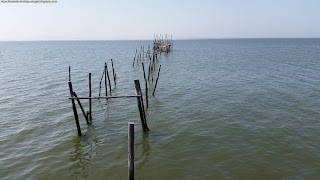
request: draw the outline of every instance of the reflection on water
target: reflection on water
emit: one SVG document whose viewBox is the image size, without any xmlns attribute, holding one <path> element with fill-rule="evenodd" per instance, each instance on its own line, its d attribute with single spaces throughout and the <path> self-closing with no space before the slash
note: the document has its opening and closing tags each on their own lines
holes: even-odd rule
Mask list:
<svg viewBox="0 0 320 180">
<path fill-rule="evenodd" d="M 93 159 L 97 152 L 95 151 L 99 142 L 97 138 L 92 134 L 90 134 L 90 136 L 83 135 L 79 138 L 80 137 L 74 137 L 73 142 L 74 148 L 75 148 L 73 152 L 70 152 L 70 161 L 73 162 L 69 169 L 72 173 L 72 177 L 75 178 L 81 177 L 86 178 L 88 177 L 89 173 L 87 169 L 90 168 L 94 164 Z M 88 129 L 88 133 L 90 133 L 90 129 L 92 129 L 89 125 Z"/>
<path fill-rule="evenodd" d="M 135 168 L 140 169 L 142 169 L 143 165 L 148 162 L 149 158 L 150 153 L 151 155 L 150 149 L 151 151 L 150 143 L 149 145 L 148 138 L 149 134 L 147 133 L 142 133 L 142 137 L 141 141 L 135 144 L 137 150 L 136 151 L 136 152 L 140 152 L 141 150 L 141 155 L 135 157 Z"/>
</svg>

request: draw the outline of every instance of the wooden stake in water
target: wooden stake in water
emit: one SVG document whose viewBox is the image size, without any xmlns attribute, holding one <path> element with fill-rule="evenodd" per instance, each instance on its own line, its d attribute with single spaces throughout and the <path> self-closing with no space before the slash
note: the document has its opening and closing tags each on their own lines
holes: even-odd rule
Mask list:
<svg viewBox="0 0 320 180">
<path fill-rule="evenodd" d="M 113 60 L 111 58 L 112 67 L 113 73 L 114 83 L 116 87 L 116 74 L 114 70 Z"/>
<path fill-rule="evenodd" d="M 99 84 L 99 98 L 101 95 L 101 86 L 102 82 L 105 72 L 105 70 L 104 70 L 101 77 Z"/>
<path fill-rule="evenodd" d="M 140 54 L 140 60 L 141 62 L 142 51 L 142 47 L 141 45 Z"/>
<path fill-rule="evenodd" d="M 156 81 L 155 86 L 153 92 L 153 97 L 154 95 L 156 90 L 157 84 L 159 77 L 161 66 L 160 64 L 159 68 Z"/>
<path fill-rule="evenodd" d="M 145 84 L 146 98 L 146 108 L 148 108 L 148 92 L 147 81 L 145 72 L 144 63 L 142 62 L 143 73 L 144 75 Z"/>
<path fill-rule="evenodd" d="M 151 70 L 151 56 L 149 60 L 148 74 L 148 81 L 149 81 Z"/>
<path fill-rule="evenodd" d="M 89 116 L 88 116 L 91 122 L 92 122 L 92 102 L 90 98 L 89 101 Z M 91 73 L 89 73 L 89 97 L 91 97 Z"/>
<path fill-rule="evenodd" d="M 133 67 L 134 65 L 137 53 L 137 48 L 136 50 L 133 62 Z"/>
<path fill-rule="evenodd" d="M 105 84 L 105 92 L 106 96 L 108 96 L 107 89 L 107 69 L 106 62 L 104 68 L 104 72 L 105 80 L 104 78 Z"/>
<path fill-rule="evenodd" d="M 71 81 L 71 67 L 69 65 L 69 81 Z"/>
<path fill-rule="evenodd" d="M 128 124 L 128 176 L 129 180 L 133 180 L 134 178 L 134 123 L 130 122 Z"/>
<path fill-rule="evenodd" d="M 142 126 L 143 131 L 149 131 L 149 127 L 148 129 L 145 113 L 144 108 L 142 95 L 140 85 L 140 83 L 138 79 L 136 80 L 134 80 L 135 85 L 135 89 L 136 95 L 139 95 L 139 97 L 137 97 L 137 100 L 139 112 Z"/>
<path fill-rule="evenodd" d="M 105 66 L 108 79 L 109 85 L 110 95 L 111 93 L 111 84 L 109 74 L 108 72 L 107 63 L 105 63 Z"/>
<path fill-rule="evenodd" d="M 80 124 L 79 123 L 78 116 L 75 104 L 74 99 L 71 99 L 72 105 L 72 107 L 74 114 L 76 124 L 79 137 L 80 136 L 81 136 L 82 133 L 81 132 Z M 68 84 L 69 85 L 70 97 L 73 98 L 74 96 L 72 85 L 71 81 L 69 81 Z"/>
</svg>

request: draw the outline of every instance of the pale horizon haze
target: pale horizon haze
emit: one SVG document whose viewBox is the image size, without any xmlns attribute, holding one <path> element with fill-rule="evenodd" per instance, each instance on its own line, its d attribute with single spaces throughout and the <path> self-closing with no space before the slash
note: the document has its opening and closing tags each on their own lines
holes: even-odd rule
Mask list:
<svg viewBox="0 0 320 180">
<path fill-rule="evenodd" d="M 154 34 L 172 34 L 174 39 L 196 39 L 235 38 L 320 38 L 320 0 L 246 0 L 227 0 L 221 1 L 213 0 L 183 1 L 173 0 L 151 1 L 141 0 L 137 1 L 117 0 L 119 1 L 112 0 L 108 1 L 98 0 L 87 1 L 83 0 L 57 0 L 57 3 L 4 3 L 0 1 L 0 41 L 22 41 L 45 40 L 146 40 L 153 39 Z"/>
</svg>

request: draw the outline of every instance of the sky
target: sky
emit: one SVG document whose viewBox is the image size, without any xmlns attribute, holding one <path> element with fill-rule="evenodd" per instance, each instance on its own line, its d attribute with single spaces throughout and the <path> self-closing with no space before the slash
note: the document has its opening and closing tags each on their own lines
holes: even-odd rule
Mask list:
<svg viewBox="0 0 320 180">
<path fill-rule="evenodd" d="M 158 1 L 134 0 L 57 0 L 57 3 L 4 3 L 0 0 L 0 41 L 58 40 L 142 40 L 153 39 L 154 34 L 168 34 L 173 35 L 173 39 L 226 38 L 320 38 L 320 0 L 162 0 Z"/>
</svg>

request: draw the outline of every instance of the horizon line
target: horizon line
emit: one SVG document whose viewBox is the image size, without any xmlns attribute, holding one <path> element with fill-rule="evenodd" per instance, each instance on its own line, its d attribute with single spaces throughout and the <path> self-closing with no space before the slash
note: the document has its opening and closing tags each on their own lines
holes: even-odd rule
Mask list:
<svg viewBox="0 0 320 180">
<path fill-rule="evenodd" d="M 320 37 L 227 37 L 223 38 L 187 38 L 171 39 L 174 40 L 214 40 L 233 39 L 319 39 Z M 155 39 L 112 39 L 103 39 L 99 40 L 95 39 L 78 39 L 74 40 L 70 39 L 59 39 L 57 40 L 0 40 L 0 42 L 33 42 L 52 41 L 92 41 L 152 41 Z"/>
</svg>

